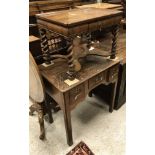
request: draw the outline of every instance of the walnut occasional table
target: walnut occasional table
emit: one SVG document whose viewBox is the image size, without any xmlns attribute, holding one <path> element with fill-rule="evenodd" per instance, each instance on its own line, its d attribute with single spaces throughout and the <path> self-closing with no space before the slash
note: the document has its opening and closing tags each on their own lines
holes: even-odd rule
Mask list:
<svg viewBox="0 0 155 155">
<path fill-rule="evenodd" d="M 46 64 L 50 64 L 50 55 L 52 55 L 52 50 L 49 50 L 49 44 L 48 39 L 47 39 L 49 35 L 58 34 L 56 35 L 61 36 L 61 40 L 67 40 L 66 46 L 68 46 L 67 55 L 68 53 L 68 67 L 69 65 L 68 78 L 70 79 L 74 79 L 75 72 L 73 62 L 74 61 L 73 57 L 73 53 L 72 51 L 74 44 L 73 45 L 74 40 L 77 36 L 81 36 L 85 34 L 86 34 L 91 37 L 91 32 L 98 30 L 100 30 L 103 28 L 112 27 L 112 36 L 113 34 L 112 43 L 111 54 L 110 58 L 113 59 L 115 58 L 117 42 L 117 38 L 119 26 L 122 16 L 122 11 L 117 10 L 113 9 L 109 9 L 89 8 L 84 8 L 80 9 L 73 9 L 69 10 L 52 12 L 40 14 L 36 15 L 41 38 L 41 44 L 45 62 Z M 88 41 L 88 47 L 90 43 L 90 42 L 89 38 Z M 61 45 L 62 49 L 63 45 Z"/>
</svg>

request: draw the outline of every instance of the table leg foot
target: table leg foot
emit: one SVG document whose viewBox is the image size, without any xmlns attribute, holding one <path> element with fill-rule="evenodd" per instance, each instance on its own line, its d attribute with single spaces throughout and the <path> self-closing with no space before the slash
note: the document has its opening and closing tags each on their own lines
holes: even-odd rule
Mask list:
<svg viewBox="0 0 155 155">
<path fill-rule="evenodd" d="M 73 145 L 73 141 L 71 141 L 67 142 L 68 145 L 71 146 Z"/>
<path fill-rule="evenodd" d="M 70 111 L 66 110 L 64 110 L 64 118 L 66 133 L 67 143 L 70 147 L 73 143 L 72 130 L 71 122 L 71 118 Z"/>
<path fill-rule="evenodd" d="M 45 132 L 44 123 L 44 114 L 42 105 L 38 103 L 38 108 L 39 106 L 38 111 L 38 117 L 40 128 L 40 134 L 39 138 L 42 140 L 44 140 L 45 136 Z"/>
<path fill-rule="evenodd" d="M 30 106 L 29 109 L 29 115 L 32 116 L 34 115 L 32 114 L 36 111 L 37 111 L 35 104 L 34 104 Z"/>
<path fill-rule="evenodd" d="M 111 99 L 109 108 L 109 112 L 111 112 L 112 114 L 113 110 L 115 101 L 116 92 L 117 84 L 117 80 L 116 82 L 112 84 L 112 86 Z"/>
</svg>

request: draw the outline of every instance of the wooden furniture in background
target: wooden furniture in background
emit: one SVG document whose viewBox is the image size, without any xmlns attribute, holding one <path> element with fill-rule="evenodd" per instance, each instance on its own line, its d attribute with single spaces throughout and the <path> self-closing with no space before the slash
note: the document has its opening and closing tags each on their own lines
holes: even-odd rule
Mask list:
<svg viewBox="0 0 155 155">
<path fill-rule="evenodd" d="M 116 91 L 117 83 L 118 71 L 119 61 L 117 60 L 111 60 L 96 56 L 96 57 L 92 56 L 88 56 L 86 60 L 83 57 L 81 60 L 82 65 L 82 69 L 77 73 L 77 79 L 80 81 L 70 86 L 65 83 L 64 81 L 66 78 L 66 73 L 68 69 L 68 67 L 64 59 L 64 61 L 57 59 L 52 66 L 46 67 L 43 65 L 40 66 L 41 75 L 43 76 L 45 85 L 47 92 L 58 104 L 62 110 L 63 111 L 65 126 L 66 130 L 67 142 L 69 146 L 73 144 L 72 132 L 71 117 L 71 112 L 80 102 L 84 100 L 87 95 L 93 89 L 99 85 L 103 83 L 106 84 L 112 83 L 113 87 L 111 102 L 109 107 L 109 111 L 112 112 L 113 110 Z"/>
<path fill-rule="evenodd" d="M 106 1 L 109 3 L 114 4 L 120 4 L 122 0 L 103 0 Z"/>
<path fill-rule="evenodd" d="M 40 1 L 29 2 L 29 16 L 33 16 L 40 13 L 48 12 L 52 11 L 56 11 L 64 9 L 68 9 L 72 7 L 73 5 L 73 1 L 71 0 L 47 0 L 43 1 L 44 0 Z"/>
<path fill-rule="evenodd" d="M 120 9 L 123 7 L 119 4 L 115 4 L 103 3 L 94 3 L 96 4 L 91 4 L 79 6 L 76 6 L 76 8 L 90 8 L 90 7 L 94 8 L 107 9 Z"/>
<path fill-rule="evenodd" d="M 33 35 L 39 37 L 38 27 L 37 26 L 36 19 L 35 15 L 40 13 L 54 11 L 70 9 L 72 6 L 73 8 L 73 0 L 43 0 L 41 1 L 37 1 L 29 2 L 29 26 L 30 24 L 29 29 L 29 35 Z"/>
<path fill-rule="evenodd" d="M 118 53 L 117 56 L 120 60 L 119 72 L 118 77 L 118 82 L 116 94 L 114 109 L 118 110 L 126 101 L 126 36 L 124 31 L 124 36 L 123 34 L 122 39 L 120 36 L 120 40 L 119 44 L 121 45 L 119 45 L 121 48 Z"/>
<path fill-rule="evenodd" d="M 90 48 L 91 40 L 91 32 L 104 28 L 108 27 L 112 27 L 112 46 L 110 59 L 115 59 L 115 55 L 117 43 L 117 38 L 119 26 L 120 21 L 122 17 L 122 11 L 115 10 L 109 9 L 104 9 L 88 8 L 84 8 L 82 9 L 75 9 L 56 12 L 46 13 L 37 15 L 37 21 L 41 37 L 41 41 L 43 56 L 44 59 L 46 64 L 51 64 L 51 59 L 49 58 L 57 52 L 50 49 L 49 49 L 51 42 L 49 38 L 56 35 L 57 34 L 60 39 L 57 40 L 63 40 L 64 44 L 64 45 L 60 46 L 61 48 L 64 47 L 67 52 L 68 64 L 69 67 L 68 76 L 69 79 L 74 79 L 76 75 L 75 74 L 75 70 L 73 62 L 74 61 L 73 54 L 73 47 L 75 47 L 74 40 L 77 36 L 81 36 L 86 35 L 88 36 L 87 43 L 87 47 Z M 58 55 L 56 56 L 63 57 L 59 55 Z M 58 48 L 57 51 L 59 50 Z"/>
<path fill-rule="evenodd" d="M 118 110 L 126 101 L 126 63 L 122 62 L 121 63 L 119 67 L 119 75 L 118 80 L 119 78 L 118 83 L 116 95 L 115 104 L 114 109 Z"/>
<path fill-rule="evenodd" d="M 74 0 L 74 7 L 84 5 L 96 3 L 96 0 Z"/>
<path fill-rule="evenodd" d="M 41 41 L 40 43 L 40 38 L 36 37 L 32 35 L 30 36 L 29 37 L 29 49 L 31 53 L 34 58 L 36 63 L 38 64 L 42 64 L 44 61 L 42 57 L 41 44 L 40 46 Z"/>
</svg>

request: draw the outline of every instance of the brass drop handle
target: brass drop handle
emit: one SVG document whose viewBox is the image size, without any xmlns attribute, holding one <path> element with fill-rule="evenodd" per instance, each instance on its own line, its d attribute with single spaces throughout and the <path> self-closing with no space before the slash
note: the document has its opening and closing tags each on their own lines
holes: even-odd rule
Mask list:
<svg viewBox="0 0 155 155">
<path fill-rule="evenodd" d="M 96 83 L 103 80 L 103 77 L 99 77 L 95 79 L 95 81 Z"/>
<path fill-rule="evenodd" d="M 80 95 L 81 93 L 81 89 L 80 88 L 76 88 L 75 92 L 76 96 L 74 98 L 76 101 L 77 99 Z"/>
<path fill-rule="evenodd" d="M 76 95 L 74 99 L 77 100 L 77 99 L 80 95 L 80 93 Z"/>
</svg>

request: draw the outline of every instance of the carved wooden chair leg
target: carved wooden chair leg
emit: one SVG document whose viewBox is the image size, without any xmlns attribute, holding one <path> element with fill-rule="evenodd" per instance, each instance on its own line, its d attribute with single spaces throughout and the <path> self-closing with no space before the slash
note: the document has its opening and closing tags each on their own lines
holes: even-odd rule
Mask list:
<svg viewBox="0 0 155 155">
<path fill-rule="evenodd" d="M 40 134 L 39 138 L 42 140 L 44 140 L 45 136 L 45 132 L 44 123 L 44 113 L 42 104 L 39 104 L 38 102 L 38 111 L 37 109 L 38 113 L 38 117 L 40 128 Z"/>
<path fill-rule="evenodd" d="M 29 110 L 29 115 L 33 116 L 33 114 L 36 110 L 37 112 L 36 106 L 35 105 L 31 105 L 29 108 L 30 112 Z"/>
</svg>

